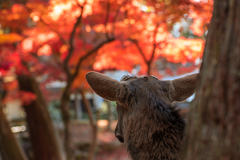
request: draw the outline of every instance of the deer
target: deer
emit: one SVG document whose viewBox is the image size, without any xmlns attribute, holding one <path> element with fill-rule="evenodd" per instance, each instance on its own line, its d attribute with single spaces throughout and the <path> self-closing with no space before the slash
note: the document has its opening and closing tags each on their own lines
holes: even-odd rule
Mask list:
<svg viewBox="0 0 240 160">
<path fill-rule="evenodd" d="M 178 107 L 173 103 L 179 101 L 184 101 L 195 92 L 196 84 L 198 77 L 198 73 L 196 74 L 188 75 L 184 77 L 169 81 L 162 81 L 154 76 L 143 76 L 141 77 L 126 75 L 122 77 L 121 81 L 118 81 L 98 72 L 88 72 L 86 75 L 86 79 L 92 90 L 101 97 L 109 101 L 116 101 L 117 105 L 118 122 L 115 131 L 115 135 L 119 141 L 125 145 L 132 160 L 179 160 L 181 156 L 183 145 L 183 136 L 185 125 L 185 120 Z"/>
</svg>

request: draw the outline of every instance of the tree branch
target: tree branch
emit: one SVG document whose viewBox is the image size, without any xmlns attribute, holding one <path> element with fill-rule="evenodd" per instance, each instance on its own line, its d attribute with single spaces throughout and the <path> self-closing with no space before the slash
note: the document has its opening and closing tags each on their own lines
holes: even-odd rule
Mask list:
<svg viewBox="0 0 240 160">
<path fill-rule="evenodd" d="M 143 58 L 145 63 L 147 63 L 148 65 L 149 62 L 146 57 L 142 50 L 137 41 L 133 39 L 128 39 L 134 43 L 139 51 L 139 52 Z"/>
<path fill-rule="evenodd" d="M 157 44 L 156 43 L 156 38 L 157 30 L 160 24 L 159 22 L 156 26 L 154 33 L 154 37 L 153 48 L 150 60 L 149 59 L 149 63 L 151 63 L 154 57 Z"/>
<path fill-rule="evenodd" d="M 102 42 L 95 47 L 94 49 L 90 50 L 87 54 L 80 58 L 77 64 L 76 69 L 74 73 L 71 78 L 73 79 L 77 76 L 80 69 L 80 66 L 84 59 L 85 60 L 87 58 L 99 49 L 105 44 L 111 42 L 115 40 L 114 38 L 111 38 L 107 39 L 108 40 Z"/>
<path fill-rule="evenodd" d="M 96 121 L 94 119 L 92 111 L 91 105 L 85 96 L 83 89 L 81 89 L 83 88 L 79 89 L 79 91 L 82 97 L 83 102 L 86 108 L 89 118 L 90 125 L 92 126 L 96 125 Z"/>
<path fill-rule="evenodd" d="M 73 53 L 74 49 L 73 43 L 74 37 L 76 30 L 77 27 L 81 21 L 83 13 L 85 2 L 82 7 L 78 2 L 78 6 L 81 8 L 81 12 L 80 14 L 77 18 L 77 20 L 74 25 L 73 29 L 70 35 L 69 44 L 68 54 L 64 61 L 64 69 L 66 72 L 68 77 L 71 77 L 71 74 L 68 67 L 68 63 Z"/>
</svg>

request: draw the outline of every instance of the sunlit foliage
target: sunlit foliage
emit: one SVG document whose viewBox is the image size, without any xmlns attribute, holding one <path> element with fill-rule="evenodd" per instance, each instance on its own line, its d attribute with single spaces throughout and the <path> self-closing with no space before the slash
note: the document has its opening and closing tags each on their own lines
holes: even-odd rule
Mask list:
<svg viewBox="0 0 240 160">
<path fill-rule="evenodd" d="M 98 50 L 95 51 L 81 64 L 77 80 L 74 81 L 73 87 L 79 86 L 84 79 L 84 75 L 87 71 L 95 69 L 100 71 L 108 69 L 119 69 L 131 71 L 135 67 L 141 65 L 141 70 L 138 74 L 146 74 L 148 69 L 147 63 L 153 63 L 152 74 L 161 77 L 161 73 L 159 70 L 159 62 L 163 59 L 170 63 L 183 64 L 192 63 L 191 70 L 200 66 L 194 63 L 202 57 L 204 41 L 201 36 L 207 31 L 212 11 L 213 0 L 202 0 L 198 1 L 192 0 L 164 0 L 160 1 L 156 0 L 147 1 L 141 0 L 110 0 L 106 1 L 102 0 L 51 0 L 47 2 L 38 0 L 40 1 L 29 1 L 24 4 L 15 4 L 8 8 L 4 8 L 0 10 L 1 17 L 0 18 L 0 43 L 3 47 L 1 49 L 1 63 L 0 67 L 1 75 L 5 74 L 10 68 L 14 67 L 18 74 L 31 74 L 41 78 L 44 75 L 48 75 L 47 81 L 55 79 L 66 80 L 66 78 L 63 64 L 69 54 L 70 48 L 73 49 L 68 65 L 71 73 L 75 73 L 79 59 L 83 57 L 102 42 L 110 38 L 115 39 L 111 43 L 107 43 Z M 176 22 L 180 22 L 184 19 L 191 19 L 192 21 L 190 28 L 193 34 L 201 38 L 172 37 L 171 30 Z M 176 73 L 184 73 L 184 70 L 181 66 Z M 75 26 L 74 36 L 70 37 Z M 185 67 L 185 71 L 189 72 L 189 67 Z M 167 70 L 170 68 L 162 68 Z"/>
</svg>

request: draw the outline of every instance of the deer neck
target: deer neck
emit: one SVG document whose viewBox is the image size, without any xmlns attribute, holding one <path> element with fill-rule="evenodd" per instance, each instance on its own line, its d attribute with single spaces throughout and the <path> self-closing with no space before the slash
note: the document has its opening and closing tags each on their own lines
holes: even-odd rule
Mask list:
<svg viewBox="0 0 240 160">
<path fill-rule="evenodd" d="M 125 142 L 128 151 L 130 155 L 133 160 L 154 160 L 163 159 L 176 160 L 180 159 L 182 150 L 183 140 L 183 135 L 185 124 L 184 120 L 180 115 L 178 110 L 174 107 L 169 110 L 159 107 L 152 107 L 156 109 L 150 110 L 142 114 L 135 114 L 141 117 L 130 117 L 129 120 L 127 129 L 128 131 L 125 136 L 127 138 Z"/>
</svg>

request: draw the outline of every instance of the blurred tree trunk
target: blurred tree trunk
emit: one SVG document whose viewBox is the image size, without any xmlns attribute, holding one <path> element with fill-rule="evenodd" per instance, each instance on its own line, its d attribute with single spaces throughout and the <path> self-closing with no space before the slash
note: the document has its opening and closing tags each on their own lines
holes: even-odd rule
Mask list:
<svg viewBox="0 0 240 160">
<path fill-rule="evenodd" d="M 76 89 L 75 94 L 75 102 L 76 114 L 76 118 L 77 120 L 81 120 L 82 118 L 82 111 L 81 102 L 79 98 L 78 97 L 79 90 L 78 92 Z"/>
<path fill-rule="evenodd" d="M 150 61 L 146 63 L 147 67 L 147 76 L 150 76 L 151 74 L 151 69 L 152 61 Z"/>
<path fill-rule="evenodd" d="M 107 118 L 108 123 L 107 128 L 108 131 L 112 130 L 111 129 L 111 119 L 112 113 L 111 106 L 111 102 L 110 101 L 106 101 L 108 113 Z"/>
<path fill-rule="evenodd" d="M 95 120 L 94 119 L 93 114 L 90 103 L 89 102 L 86 98 L 84 93 L 83 89 L 80 89 L 80 94 L 81 92 L 82 99 L 86 108 L 89 118 L 90 123 L 92 130 L 92 141 L 91 145 L 89 149 L 88 156 L 88 160 L 93 160 L 94 154 L 95 149 L 97 144 L 97 124 Z"/>
<path fill-rule="evenodd" d="M 7 160 L 6 156 L 4 154 L 2 144 L 0 140 L 0 160 Z"/>
<path fill-rule="evenodd" d="M 0 145 L 1 153 L 0 151 L 3 160 L 26 160 L 26 156 L 25 155 L 22 151 L 19 144 L 16 139 L 12 131 L 8 121 L 3 111 L 3 109 L 1 95 L 0 96 Z"/>
<path fill-rule="evenodd" d="M 200 73 L 200 81 L 197 90 L 195 99 L 190 108 L 189 121 L 186 131 L 186 139 L 182 160 L 240 160 L 240 126 L 239 128 L 240 120 L 240 0 L 216 0 L 214 3 L 214 10 L 205 47 L 203 62 Z"/>
<path fill-rule="evenodd" d="M 70 131 L 70 121 L 69 106 L 69 102 L 71 91 L 71 89 L 72 81 L 70 80 L 67 81 L 67 85 L 64 89 L 61 99 L 61 103 L 60 107 L 63 121 L 64 125 L 64 145 L 66 153 L 66 159 L 68 160 L 72 160 L 73 158 L 73 150 L 71 146 Z"/>
<path fill-rule="evenodd" d="M 28 91 L 33 93 L 36 95 L 37 99 L 33 101 L 29 104 L 27 105 L 23 105 L 24 108 L 27 115 L 27 117 L 26 117 L 30 135 L 30 138 L 34 154 L 34 156 L 35 160 L 61 160 L 60 152 L 59 151 L 59 147 L 56 138 L 53 125 L 49 113 L 47 109 L 47 106 L 36 81 L 32 77 L 25 75 L 19 75 L 18 78 L 19 86 L 20 90 L 24 91 Z"/>
</svg>

